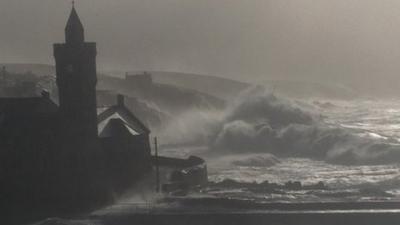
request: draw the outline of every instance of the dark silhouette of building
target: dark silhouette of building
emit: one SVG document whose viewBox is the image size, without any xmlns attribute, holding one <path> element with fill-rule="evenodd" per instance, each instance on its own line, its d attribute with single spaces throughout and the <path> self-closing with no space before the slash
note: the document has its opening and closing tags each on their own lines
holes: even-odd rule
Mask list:
<svg viewBox="0 0 400 225">
<path fill-rule="evenodd" d="M 60 112 L 68 124 L 72 125 L 75 132 L 79 132 L 83 137 L 88 138 L 96 137 L 97 133 L 96 90 L 97 77 L 96 74 L 96 43 L 85 42 L 84 35 L 84 29 L 76 11 L 73 7 L 65 29 L 65 44 L 54 44 L 54 53 L 56 64 L 57 84 L 59 92 L 59 102 Z M 75 124 L 79 124 L 81 129 L 77 131 Z"/>
<path fill-rule="evenodd" d="M 96 44 L 85 42 L 84 35 L 84 29 L 76 11 L 73 7 L 65 29 L 65 44 L 54 44 L 54 54 L 56 63 L 57 83 L 59 94 L 59 106 L 50 99 L 50 94 L 44 90 L 41 97 L 25 98 L 0 98 L 0 203 L 1 209 L 20 211 L 36 209 L 66 210 L 73 209 L 78 210 L 84 207 L 98 206 L 111 200 L 111 196 L 124 190 L 146 174 L 151 168 L 149 136 L 150 130 L 125 107 L 123 101 L 123 96 L 118 96 L 118 104 L 109 108 L 97 115 L 98 111 L 96 104 Z"/>
<path fill-rule="evenodd" d="M 133 181 L 139 179 L 142 175 L 143 171 L 149 171 L 151 163 L 151 156 L 149 138 L 150 131 L 125 105 L 124 100 L 124 96 L 118 95 L 117 100 L 117 104 L 106 109 L 101 112 L 98 117 L 98 132 L 103 149 L 107 159 L 107 167 L 112 175 L 112 183 L 117 187 L 125 187 L 131 185 Z"/>
</svg>

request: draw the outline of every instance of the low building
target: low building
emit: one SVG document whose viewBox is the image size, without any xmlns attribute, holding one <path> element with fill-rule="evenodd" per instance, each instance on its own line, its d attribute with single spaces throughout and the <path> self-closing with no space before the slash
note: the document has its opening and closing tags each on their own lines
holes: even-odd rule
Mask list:
<svg viewBox="0 0 400 225">
<path fill-rule="evenodd" d="M 151 170 L 151 149 L 149 141 L 150 130 L 125 106 L 123 95 L 117 95 L 117 104 L 105 109 L 99 109 L 98 122 L 98 135 L 100 139 L 100 142 L 106 155 L 108 167 L 114 184 L 117 183 L 116 187 L 125 187 L 141 177 Z"/>
</svg>

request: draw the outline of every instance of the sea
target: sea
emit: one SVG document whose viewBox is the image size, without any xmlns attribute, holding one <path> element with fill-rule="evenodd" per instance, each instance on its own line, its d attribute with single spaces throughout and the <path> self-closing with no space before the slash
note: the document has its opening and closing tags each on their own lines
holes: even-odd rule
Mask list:
<svg viewBox="0 0 400 225">
<path fill-rule="evenodd" d="M 209 179 L 217 183 L 227 179 L 231 179 L 239 182 L 254 183 L 261 183 L 266 181 L 283 185 L 290 181 L 299 181 L 304 185 L 310 185 L 322 182 L 327 186 L 327 190 L 300 191 L 287 191 L 286 193 L 276 194 L 251 193 L 243 189 L 235 190 L 219 190 L 214 194 L 230 198 L 249 199 L 265 202 L 285 201 L 289 202 L 320 201 L 395 201 L 400 199 L 400 161 L 392 160 L 388 163 L 384 162 L 352 165 L 348 164 L 329 163 L 324 160 L 320 160 L 307 157 L 279 157 L 276 163 L 276 159 L 272 160 L 270 154 L 256 153 L 258 154 L 241 154 L 209 159 Z M 344 129 L 353 135 L 379 142 L 388 143 L 393 146 L 399 146 L 400 152 L 400 101 L 396 100 L 379 101 L 375 100 L 341 101 L 314 100 L 307 103 L 314 106 L 313 110 L 320 114 L 323 123 L 337 129 Z M 240 160 L 255 162 L 256 166 L 248 165 L 237 165 Z"/>
<path fill-rule="evenodd" d="M 282 185 L 288 182 L 300 181 L 303 186 L 312 185 L 322 181 L 327 188 L 319 190 L 282 190 L 278 192 L 262 191 L 256 191 L 246 188 L 230 187 L 201 189 L 182 198 L 213 198 L 252 201 L 262 204 L 275 203 L 352 202 L 400 202 L 400 159 L 379 160 L 376 164 L 369 161 L 365 163 L 342 163 L 334 162 L 320 158 L 311 157 L 307 154 L 279 155 L 267 151 L 235 152 L 224 151 L 220 154 L 210 153 L 209 146 L 190 146 L 186 145 L 182 147 L 171 146 L 161 147 L 159 152 L 163 155 L 186 158 L 191 155 L 198 155 L 206 159 L 210 181 L 216 183 L 231 180 L 241 183 L 251 183 L 255 185 L 266 182 Z M 392 151 L 400 150 L 400 100 L 372 100 L 340 101 L 315 99 L 300 102 L 302 110 L 311 111 L 313 115 L 319 118 L 318 124 L 335 129 L 342 129 L 354 136 L 374 142 L 389 144 Z M 134 215 L 138 213 L 144 216 L 153 214 L 166 216 L 162 212 L 170 207 L 174 208 L 174 215 L 185 212 L 182 205 L 160 203 L 165 195 L 152 195 L 143 191 L 138 191 L 119 199 L 115 205 L 97 211 L 80 219 L 51 218 L 34 224 L 108 224 L 104 218 L 111 218 L 111 224 L 128 224 L 135 219 L 126 215 Z M 314 211 L 307 214 L 304 224 L 319 224 L 313 219 L 327 213 L 330 219 L 350 217 L 350 220 L 366 222 L 362 218 L 376 218 L 374 212 L 385 218 L 395 216 L 395 220 L 399 219 L 400 210 L 382 210 L 350 211 L 346 210 L 338 211 Z M 303 217 L 302 212 L 272 212 L 272 218 L 289 218 L 293 215 L 293 221 Z M 251 214 L 245 214 L 246 217 L 252 218 Z M 118 223 L 120 217 L 125 219 Z M 359 143 L 353 147 L 360 147 Z M 379 147 L 373 151 L 380 151 Z M 289 222 L 279 224 L 293 224 Z M 151 216 L 145 218 L 158 218 Z M 386 146 L 382 151 L 387 151 Z M 252 220 L 253 224 L 258 224 Z"/>
</svg>

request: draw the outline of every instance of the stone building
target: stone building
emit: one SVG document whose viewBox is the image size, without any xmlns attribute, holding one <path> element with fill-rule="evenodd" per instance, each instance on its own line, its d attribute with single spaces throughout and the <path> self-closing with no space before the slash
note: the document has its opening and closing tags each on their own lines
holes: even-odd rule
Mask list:
<svg viewBox="0 0 400 225">
<path fill-rule="evenodd" d="M 119 104 L 106 109 L 98 115 L 98 109 L 96 103 L 96 85 L 97 81 L 96 64 L 96 43 L 85 42 L 83 26 L 75 9 L 73 7 L 65 29 L 65 43 L 54 44 L 54 54 L 56 65 L 56 81 L 59 92 L 59 105 L 55 104 L 50 98 L 49 93 L 43 92 L 41 97 L 29 98 L 0 98 L 0 202 L 0 206 L 9 210 L 35 209 L 48 207 L 52 210 L 78 209 L 82 207 L 98 206 L 111 200 L 111 196 L 121 192 L 132 185 L 151 170 L 149 135 L 150 130 L 123 105 L 123 97 L 119 96 Z"/>
<path fill-rule="evenodd" d="M 98 121 L 98 137 L 99 135 L 101 145 L 106 155 L 109 172 L 112 173 L 112 183 L 117 184 L 116 187 L 125 187 L 131 185 L 133 181 L 140 178 L 144 171 L 149 171 L 151 163 L 151 155 L 149 139 L 150 131 L 125 105 L 123 95 L 118 95 L 117 100 L 117 104 L 108 108 L 99 110 Z"/>
</svg>

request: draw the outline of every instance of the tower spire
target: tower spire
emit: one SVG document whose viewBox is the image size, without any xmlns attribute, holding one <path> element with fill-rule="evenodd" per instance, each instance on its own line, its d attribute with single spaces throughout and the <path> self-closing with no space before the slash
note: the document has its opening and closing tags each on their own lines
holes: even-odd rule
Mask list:
<svg viewBox="0 0 400 225">
<path fill-rule="evenodd" d="M 97 82 L 96 65 L 96 43 L 92 42 L 85 42 L 84 37 L 84 28 L 73 4 L 65 30 L 66 43 L 58 44 L 54 44 L 54 54 L 56 65 L 56 80 L 59 96 L 59 112 L 65 122 L 66 129 L 73 128 L 68 131 L 71 135 L 82 136 L 86 141 L 87 137 L 96 139 L 98 134 L 97 131 L 97 117 L 96 86 Z"/>
<path fill-rule="evenodd" d="M 79 17 L 75 9 L 75 1 L 72 1 L 72 8 L 67 24 L 65 28 L 65 35 L 66 43 L 69 44 L 76 45 L 74 44 L 79 44 L 84 42 L 84 29 Z"/>
</svg>

